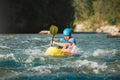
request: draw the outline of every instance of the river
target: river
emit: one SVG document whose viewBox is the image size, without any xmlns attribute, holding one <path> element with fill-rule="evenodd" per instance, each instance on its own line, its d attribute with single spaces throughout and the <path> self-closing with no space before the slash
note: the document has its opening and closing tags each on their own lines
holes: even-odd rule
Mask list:
<svg viewBox="0 0 120 80">
<path fill-rule="evenodd" d="M 73 34 L 72 36 L 76 39 L 78 48 L 78 52 L 76 55 L 63 57 L 49 57 L 44 55 L 45 50 L 50 46 L 51 36 L 52 35 L 32 34 L 0 34 L 0 80 L 120 80 L 120 38 L 107 38 L 107 34 L 98 34 L 92 33 L 94 34 L 83 33 L 79 33 L 77 34 Z M 57 41 L 62 37 L 64 37 L 60 34 L 56 34 L 58 35 L 55 35 L 55 40 Z"/>
</svg>

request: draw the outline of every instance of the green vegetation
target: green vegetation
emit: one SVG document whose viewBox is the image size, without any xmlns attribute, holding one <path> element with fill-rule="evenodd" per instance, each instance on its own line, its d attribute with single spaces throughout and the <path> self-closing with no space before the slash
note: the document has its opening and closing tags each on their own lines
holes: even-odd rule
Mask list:
<svg viewBox="0 0 120 80">
<path fill-rule="evenodd" d="M 85 26 L 87 29 L 91 29 L 92 28 L 93 30 L 97 30 L 95 29 L 101 27 L 99 26 L 110 25 L 115 25 L 120 26 L 120 0 L 73 0 L 73 6 L 75 10 L 75 18 L 74 22 L 75 24 L 79 24 L 80 23 L 85 24 Z"/>
</svg>

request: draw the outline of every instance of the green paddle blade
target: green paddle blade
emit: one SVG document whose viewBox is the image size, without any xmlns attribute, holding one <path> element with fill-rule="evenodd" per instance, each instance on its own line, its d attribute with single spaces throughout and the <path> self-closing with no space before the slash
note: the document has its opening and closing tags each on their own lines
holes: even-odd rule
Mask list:
<svg viewBox="0 0 120 80">
<path fill-rule="evenodd" d="M 58 30 L 58 27 L 54 25 L 51 25 L 50 30 L 50 35 L 51 33 L 54 37 L 56 33 L 57 35 Z"/>
</svg>

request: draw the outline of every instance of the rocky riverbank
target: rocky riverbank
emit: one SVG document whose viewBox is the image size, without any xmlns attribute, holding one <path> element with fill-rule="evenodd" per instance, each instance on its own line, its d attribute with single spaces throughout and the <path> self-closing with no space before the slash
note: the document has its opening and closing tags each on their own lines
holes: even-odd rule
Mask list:
<svg viewBox="0 0 120 80">
<path fill-rule="evenodd" d="M 102 27 L 98 28 L 94 31 L 93 29 L 89 29 L 88 27 L 88 29 L 82 24 L 77 24 L 74 30 L 74 32 L 92 32 L 103 33 L 107 33 L 107 37 L 120 37 L 120 27 L 116 27 L 118 26 L 114 25 L 115 26 L 111 25 L 101 26 Z"/>
<path fill-rule="evenodd" d="M 114 25 L 115 26 L 106 25 L 108 26 L 103 26 L 97 29 L 96 28 L 96 32 L 101 33 L 107 33 L 107 37 L 120 37 L 120 28 L 118 28 L 118 27 Z"/>
<path fill-rule="evenodd" d="M 114 26 L 116 25 L 112 26 L 110 25 L 102 26 L 99 28 L 97 28 L 94 32 L 94 30 L 90 28 L 91 29 L 88 28 L 87 30 L 83 24 L 79 24 L 77 25 L 76 25 L 75 29 L 72 31 L 77 32 L 90 32 L 103 33 L 107 33 L 107 37 L 120 37 L 120 27 Z M 43 30 L 38 33 L 40 34 L 50 34 L 50 31 L 48 30 Z"/>
</svg>

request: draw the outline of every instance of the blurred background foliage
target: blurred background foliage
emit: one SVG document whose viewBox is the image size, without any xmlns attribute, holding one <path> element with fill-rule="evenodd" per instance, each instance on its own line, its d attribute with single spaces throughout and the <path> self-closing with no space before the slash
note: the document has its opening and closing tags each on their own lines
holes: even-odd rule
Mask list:
<svg viewBox="0 0 120 80">
<path fill-rule="evenodd" d="M 120 5 L 120 0 L 73 0 L 74 4 L 73 5 L 75 9 L 75 18 L 74 23 L 82 23 L 86 25 L 86 27 L 95 29 L 105 25 L 115 25 L 120 26 L 120 7 L 119 3 Z"/>
<path fill-rule="evenodd" d="M 4 21 L 5 25 L 0 25 L 6 27 L 4 31 L 4 33 L 36 33 L 42 30 L 49 30 L 50 25 L 55 25 L 59 27 L 59 32 L 60 32 L 66 27 L 68 27 L 75 28 L 75 24 L 81 24 L 79 23 L 85 24 L 85 27 L 95 29 L 100 27 L 101 26 L 109 24 L 110 25 L 116 25 L 120 26 L 120 0 L 4 0 L 1 4 L 3 3 L 2 8 L 3 8 L 2 11 L 3 12 L 2 17 L 3 15 L 5 19 Z"/>
</svg>

